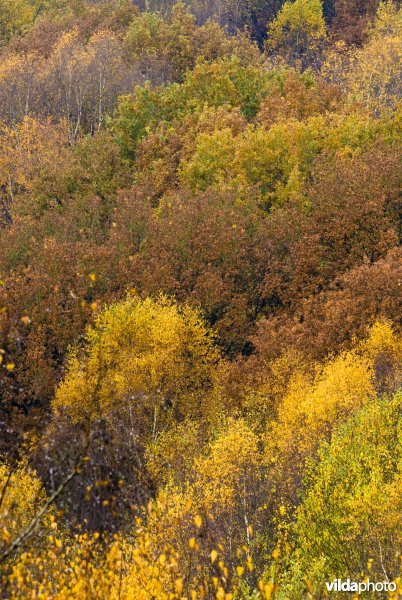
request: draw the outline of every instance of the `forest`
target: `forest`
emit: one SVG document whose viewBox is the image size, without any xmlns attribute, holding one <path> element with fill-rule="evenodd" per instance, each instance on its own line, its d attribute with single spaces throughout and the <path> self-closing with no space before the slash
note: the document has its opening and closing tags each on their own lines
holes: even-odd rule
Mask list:
<svg viewBox="0 0 402 600">
<path fill-rule="evenodd" d="M 0 0 L 0 598 L 15 600 L 320 600 L 326 598 L 400 598 L 402 594 L 402 432 L 401 243 L 402 11 L 399 1 L 357 0 Z M 337 580 L 362 583 L 356 595 L 334 586 Z"/>
</svg>

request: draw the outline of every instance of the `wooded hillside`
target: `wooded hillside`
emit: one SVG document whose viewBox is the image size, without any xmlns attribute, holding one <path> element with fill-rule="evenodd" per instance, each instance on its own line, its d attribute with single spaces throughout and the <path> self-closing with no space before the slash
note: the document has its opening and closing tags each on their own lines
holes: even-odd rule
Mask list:
<svg viewBox="0 0 402 600">
<path fill-rule="evenodd" d="M 0 0 L 0 585 L 2 598 L 166 600 L 185 599 L 249 600 L 322 599 L 329 595 L 325 584 L 337 578 L 388 583 L 394 590 L 362 593 L 361 598 L 399 598 L 402 518 L 401 475 L 401 152 L 402 12 L 399 2 L 370 0 L 208 0 L 132 2 L 128 0 Z"/>
</svg>

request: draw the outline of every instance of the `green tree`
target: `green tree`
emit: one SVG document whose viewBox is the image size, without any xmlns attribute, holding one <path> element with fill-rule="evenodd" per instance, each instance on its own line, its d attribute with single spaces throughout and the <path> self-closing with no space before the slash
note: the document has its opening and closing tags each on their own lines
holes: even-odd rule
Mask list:
<svg viewBox="0 0 402 600">
<path fill-rule="evenodd" d="M 33 23 L 36 13 L 34 3 L 27 0 L 0 0 L 0 45 L 8 41 L 11 36 L 15 33 L 19 33 Z"/>
<path fill-rule="evenodd" d="M 401 524 L 401 481 L 400 468 L 402 459 L 400 433 L 400 413 L 402 406 L 402 395 L 398 392 L 393 399 L 382 398 L 370 401 L 344 425 L 334 432 L 331 442 L 322 444 L 318 454 L 318 463 L 310 466 L 307 472 L 307 492 L 298 513 L 295 531 L 298 537 L 296 559 L 306 579 L 313 579 L 318 591 L 324 587 L 324 582 L 336 577 L 362 578 L 362 574 L 369 575 L 372 580 L 393 580 L 398 574 L 399 561 L 398 540 Z"/>
</svg>

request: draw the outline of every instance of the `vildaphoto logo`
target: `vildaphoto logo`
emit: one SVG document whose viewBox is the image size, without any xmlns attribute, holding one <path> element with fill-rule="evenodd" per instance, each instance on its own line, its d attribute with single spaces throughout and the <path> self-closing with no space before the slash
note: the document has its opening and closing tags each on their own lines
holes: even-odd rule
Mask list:
<svg viewBox="0 0 402 600">
<path fill-rule="evenodd" d="M 373 582 L 369 581 L 360 582 L 352 581 L 349 579 L 344 580 L 340 579 L 334 579 L 334 580 L 325 584 L 328 592 L 355 592 L 360 593 L 373 591 L 375 592 L 388 591 L 395 592 L 397 587 L 396 583 L 392 582 Z"/>
</svg>

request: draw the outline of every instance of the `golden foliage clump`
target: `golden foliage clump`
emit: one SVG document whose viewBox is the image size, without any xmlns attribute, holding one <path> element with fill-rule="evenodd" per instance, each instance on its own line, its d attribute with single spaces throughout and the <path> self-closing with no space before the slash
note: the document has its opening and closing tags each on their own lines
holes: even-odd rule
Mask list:
<svg viewBox="0 0 402 600">
<path fill-rule="evenodd" d="M 261 468 L 262 462 L 259 436 L 241 419 L 229 419 L 222 423 L 220 429 L 196 456 L 185 480 L 169 481 L 160 491 L 156 499 L 150 503 L 145 531 L 149 537 L 149 549 L 153 554 L 167 553 L 174 558 L 180 572 L 186 575 L 184 582 L 188 590 L 203 590 L 199 597 L 208 597 L 222 587 L 226 593 L 231 593 L 238 583 L 238 578 L 245 570 L 250 574 L 253 570 L 253 533 L 257 528 L 262 515 L 261 509 L 257 510 L 263 502 L 264 490 Z"/>
<path fill-rule="evenodd" d="M 357 53 L 354 68 L 349 72 L 348 85 L 351 96 L 364 104 L 364 106 L 377 116 L 387 112 L 391 113 L 396 104 L 396 99 L 400 93 L 401 69 L 401 43 L 402 39 L 401 35 L 389 35 L 382 39 L 374 38 L 362 49 Z"/>
<path fill-rule="evenodd" d="M 15 469 L 3 463 L 0 467 L 0 519 L 2 526 L 0 534 L 0 550 L 3 543 L 6 547 L 15 540 L 14 539 L 29 523 L 35 515 L 38 508 L 46 500 L 46 494 L 39 479 L 36 474 L 25 465 L 21 464 Z"/>
<path fill-rule="evenodd" d="M 349 47 L 341 40 L 327 51 L 325 60 L 321 70 L 322 75 L 328 80 L 341 85 L 352 103 L 357 102 L 377 117 L 386 114 L 392 115 L 400 100 L 401 86 L 401 60 L 402 10 L 395 2 L 380 2 L 376 17 L 370 30 L 367 44 L 359 48 Z"/>
<path fill-rule="evenodd" d="M 53 405 L 55 409 L 65 407 L 75 420 L 79 421 L 92 416 L 99 418 L 121 408 L 127 409 L 138 422 L 145 439 L 151 435 L 155 436 L 171 414 L 185 417 L 199 414 L 207 392 L 211 386 L 214 366 L 218 358 L 213 342 L 200 315 L 192 309 L 178 306 L 174 301 L 162 296 L 156 300 L 148 298 L 142 301 L 137 296 L 130 296 L 124 301 L 113 305 L 102 312 L 95 320 L 94 326 L 88 330 L 85 351 L 73 350 L 70 355 L 65 378 L 58 388 Z"/>
<path fill-rule="evenodd" d="M 36 211 L 38 206 L 23 206 L 27 202 L 20 199 L 25 197 L 30 193 L 40 193 L 38 181 L 43 185 L 42 175 L 54 171 L 57 160 L 62 160 L 67 146 L 67 132 L 66 123 L 62 121 L 56 125 L 49 120 L 41 122 L 30 116 L 26 116 L 21 122 L 12 127 L 0 122 L 0 138 L 1 142 L 0 155 L 0 202 L 9 218 L 5 220 L 11 221 L 11 215 L 19 210 L 23 212 Z M 2 75 L 1 71 L 4 65 L 0 69 L 0 82 Z"/>
<path fill-rule="evenodd" d="M 296 0 L 293 2 L 285 2 L 275 19 L 268 26 L 268 35 L 266 43 L 267 48 L 276 52 L 290 62 L 304 61 L 307 54 L 312 55 L 317 49 L 320 42 L 325 38 L 326 32 L 326 27 L 322 9 L 322 3 L 318 0 Z"/>
<path fill-rule="evenodd" d="M 312 451 L 322 439 L 326 439 L 338 422 L 357 410 L 376 395 L 381 360 L 387 356 L 388 371 L 385 377 L 394 381 L 398 379 L 398 363 L 401 351 L 400 340 L 388 322 L 378 322 L 371 328 L 369 337 L 350 351 L 342 353 L 325 364 L 317 367 L 314 374 L 298 369 L 290 380 L 288 390 L 278 408 L 278 420 L 273 423 L 267 448 L 272 447 L 273 457 L 278 451 L 285 454 L 292 452 L 304 456 Z"/>
<path fill-rule="evenodd" d="M 86 533 L 67 536 L 60 530 L 57 521 L 53 519 L 51 532 L 46 538 L 39 549 L 33 548 L 25 552 L 20 553 L 3 580 L 3 584 L 11 591 L 11 598 L 43 599 L 56 597 L 62 600 L 95 597 L 105 599 L 122 597 L 120 594 L 123 571 L 126 566 L 124 559 L 128 544 L 118 537 L 108 540 L 107 550 L 101 550 L 99 533 L 90 534 Z"/>
<path fill-rule="evenodd" d="M 378 580 L 385 575 L 390 579 L 390 573 L 398 573 L 400 557 L 401 503 L 401 446 L 398 433 L 400 426 L 401 392 L 389 398 L 371 400 L 353 415 L 350 420 L 335 431 L 330 442 L 321 444 L 318 454 L 318 460 L 308 466 L 306 473 L 307 491 L 301 505 L 296 512 L 297 521 L 295 527 L 299 540 L 301 568 L 313 578 L 317 587 L 337 573 L 346 572 L 357 577 L 363 565 L 370 579 Z"/>
</svg>

